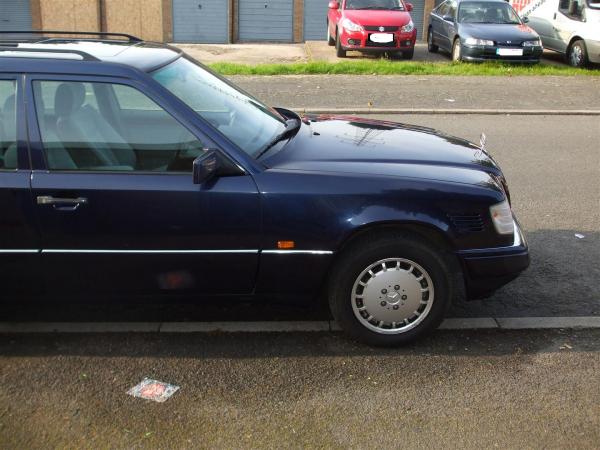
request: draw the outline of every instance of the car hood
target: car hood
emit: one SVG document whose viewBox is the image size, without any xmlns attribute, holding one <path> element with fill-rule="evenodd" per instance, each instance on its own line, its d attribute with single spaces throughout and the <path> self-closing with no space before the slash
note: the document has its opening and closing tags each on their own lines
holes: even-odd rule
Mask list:
<svg viewBox="0 0 600 450">
<path fill-rule="evenodd" d="M 501 171 L 492 158 L 478 146 L 465 140 L 453 137 L 428 128 L 383 121 L 365 119 L 349 116 L 321 116 L 307 116 L 300 131 L 282 149 L 266 159 L 264 164 L 273 169 L 294 170 L 398 176 L 435 179 L 468 183 L 479 183 L 489 179 L 489 173 L 501 175 Z"/>
<path fill-rule="evenodd" d="M 533 29 L 526 25 L 506 24 L 483 24 L 461 23 L 459 26 L 459 33 L 462 38 L 470 37 L 495 41 L 501 44 L 509 41 L 513 44 L 528 40 L 534 40 L 540 37 Z"/>
<path fill-rule="evenodd" d="M 365 26 L 403 26 L 409 23 L 410 19 L 410 15 L 407 11 L 373 10 L 344 10 L 344 16 L 357 24 Z"/>
</svg>

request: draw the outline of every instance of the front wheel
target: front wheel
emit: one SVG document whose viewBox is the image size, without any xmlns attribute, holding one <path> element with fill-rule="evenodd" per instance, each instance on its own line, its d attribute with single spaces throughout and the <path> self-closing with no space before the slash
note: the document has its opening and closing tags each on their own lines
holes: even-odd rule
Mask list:
<svg viewBox="0 0 600 450">
<path fill-rule="evenodd" d="M 383 346 L 397 346 L 413 340 L 434 329 L 440 324 L 449 305 L 453 294 L 451 270 L 443 254 L 435 247 L 413 235 L 388 235 L 364 240 L 347 249 L 339 258 L 330 279 L 329 290 L 329 300 L 332 314 L 343 330 L 353 337 L 370 345 Z"/>
<path fill-rule="evenodd" d="M 434 44 L 432 28 L 429 28 L 427 41 L 428 47 L 428 52 L 433 53 L 434 53 L 438 52 L 439 48 L 438 46 Z"/>
<path fill-rule="evenodd" d="M 335 41 L 336 47 L 336 56 L 340 58 L 345 58 L 346 56 L 346 51 L 343 49 L 341 41 L 341 37 L 339 31 L 337 31 L 336 34 L 336 43 Z"/>
<path fill-rule="evenodd" d="M 568 52 L 567 56 L 569 64 L 573 67 L 579 68 L 583 68 L 587 66 L 588 62 L 587 49 L 583 40 L 577 40 L 570 46 Z"/>
<path fill-rule="evenodd" d="M 327 27 L 326 36 L 327 42 L 329 46 L 334 46 L 336 42 L 334 38 L 333 39 L 330 32 L 329 23 L 327 20 Z"/>
<path fill-rule="evenodd" d="M 413 59 L 414 55 L 414 48 L 410 50 L 403 51 L 402 54 L 403 59 L 408 60 L 409 60 Z"/>
<path fill-rule="evenodd" d="M 461 45 L 460 38 L 456 38 L 454 41 L 452 51 L 452 61 L 454 62 L 458 62 L 462 61 L 462 49 Z"/>
</svg>

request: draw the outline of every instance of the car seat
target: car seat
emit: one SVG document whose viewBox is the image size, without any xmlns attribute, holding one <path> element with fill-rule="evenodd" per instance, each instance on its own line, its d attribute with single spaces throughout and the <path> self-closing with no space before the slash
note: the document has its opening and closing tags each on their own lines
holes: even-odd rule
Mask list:
<svg viewBox="0 0 600 450">
<path fill-rule="evenodd" d="M 59 85 L 56 91 L 54 104 L 56 117 L 56 128 L 58 136 L 78 167 L 82 168 L 123 169 L 133 170 L 136 163 L 135 152 L 104 118 L 96 109 L 89 105 L 84 105 L 86 92 L 84 84 L 76 82 L 66 82 Z"/>
</svg>

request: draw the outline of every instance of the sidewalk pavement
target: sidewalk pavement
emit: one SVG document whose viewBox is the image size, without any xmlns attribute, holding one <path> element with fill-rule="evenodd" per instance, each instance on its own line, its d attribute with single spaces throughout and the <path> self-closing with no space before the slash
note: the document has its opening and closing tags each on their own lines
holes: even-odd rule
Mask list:
<svg viewBox="0 0 600 450">
<path fill-rule="evenodd" d="M 338 62 L 342 60 L 336 57 L 335 50 L 324 41 L 308 41 L 304 43 L 288 44 L 263 43 L 237 44 L 174 44 L 203 63 L 227 62 L 253 65 L 265 63 L 287 63 L 317 61 Z M 413 61 L 421 61 L 451 63 L 449 55 L 441 51 L 435 54 L 428 52 L 426 42 L 417 42 Z M 554 52 L 546 51 L 544 55 L 543 62 L 547 64 L 564 65 L 562 57 Z M 369 55 L 358 52 L 348 51 L 346 60 L 369 59 L 377 59 L 383 57 L 382 55 Z"/>
<path fill-rule="evenodd" d="M 521 76 L 517 77 L 473 76 L 427 76 L 419 75 L 401 76 L 319 75 L 295 76 L 231 76 L 232 81 L 269 105 L 292 108 L 298 111 L 309 109 L 324 111 L 334 109 L 356 109 L 363 115 L 368 108 L 399 109 L 433 109 L 462 110 L 466 109 L 505 110 L 585 110 L 600 111 L 600 77 Z"/>
</svg>

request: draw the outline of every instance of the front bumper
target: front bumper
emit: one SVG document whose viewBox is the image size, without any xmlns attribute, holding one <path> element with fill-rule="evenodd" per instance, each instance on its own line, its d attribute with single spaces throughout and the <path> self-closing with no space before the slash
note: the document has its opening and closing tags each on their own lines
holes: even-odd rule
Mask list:
<svg viewBox="0 0 600 450">
<path fill-rule="evenodd" d="M 600 41 L 588 40 L 586 40 L 585 43 L 589 61 L 596 64 L 600 63 Z"/>
<path fill-rule="evenodd" d="M 512 245 L 507 247 L 465 250 L 458 251 L 457 253 L 463 269 L 467 299 L 474 300 L 488 297 L 496 290 L 514 279 L 529 266 L 530 260 L 528 246 L 517 220 L 515 219 L 514 241 Z"/>
<path fill-rule="evenodd" d="M 416 29 L 407 33 L 398 31 L 388 33 L 393 35 L 394 41 L 390 43 L 375 43 L 370 40 L 370 35 L 379 32 L 373 31 L 367 31 L 351 32 L 344 29 L 341 34 L 341 40 L 342 48 L 349 51 L 353 50 L 358 51 L 372 52 L 405 51 L 413 49 L 416 42 L 417 33 Z"/>
<path fill-rule="evenodd" d="M 538 63 L 543 51 L 543 47 L 514 47 L 523 49 L 523 56 L 502 56 L 497 54 L 498 46 L 471 46 L 463 44 L 461 51 L 463 59 L 469 61 L 483 62 L 486 61 L 502 61 L 520 63 Z"/>
</svg>

